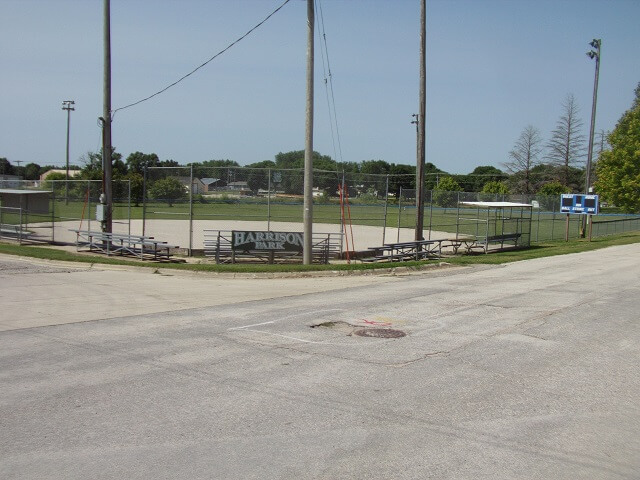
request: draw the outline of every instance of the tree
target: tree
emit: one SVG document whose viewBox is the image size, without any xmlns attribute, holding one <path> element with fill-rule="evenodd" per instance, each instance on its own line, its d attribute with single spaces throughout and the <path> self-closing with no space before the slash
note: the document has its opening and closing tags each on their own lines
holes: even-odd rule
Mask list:
<svg viewBox="0 0 640 480">
<path fill-rule="evenodd" d="M 549 211 L 555 211 L 559 206 L 559 195 L 565 193 L 571 193 L 571 189 L 556 180 L 552 180 L 542 185 L 537 192 L 538 199 L 543 208 Z"/>
<path fill-rule="evenodd" d="M 160 161 L 158 164 L 158 166 L 163 167 L 180 167 L 180 164 L 176 161 L 172 159 L 168 159 L 166 160 Z"/>
<path fill-rule="evenodd" d="M 76 178 L 92 180 L 102 180 L 102 162 L 103 160 L 102 149 L 98 152 L 88 152 L 80 158 L 84 165 L 81 169 L 81 174 Z M 121 172 L 123 168 L 126 169 L 122 160 L 122 156 L 120 153 L 116 152 L 114 147 L 112 147 L 112 172 Z"/>
<path fill-rule="evenodd" d="M 521 133 L 513 148 L 509 153 L 510 161 L 503 164 L 509 173 L 515 174 L 518 173 L 521 180 L 518 186 L 518 193 L 523 193 L 528 194 L 533 191 L 531 183 L 531 170 L 539 162 L 538 157 L 542 150 L 542 139 L 539 130 L 531 125 L 528 125 Z"/>
<path fill-rule="evenodd" d="M 510 193 L 509 187 L 503 182 L 499 181 L 492 180 L 484 184 L 484 185 L 481 191 L 483 193 L 506 195 Z"/>
<path fill-rule="evenodd" d="M 442 207 L 451 207 L 457 205 L 458 193 L 463 190 L 453 177 L 449 176 L 440 179 L 439 184 L 433 189 L 433 203 Z"/>
<path fill-rule="evenodd" d="M 281 169 L 293 169 L 298 171 L 281 172 L 282 180 L 279 187 L 289 194 L 303 194 L 303 174 L 305 150 L 297 150 L 284 153 L 280 152 L 275 157 L 276 168 Z M 324 170 L 331 173 L 318 174 L 314 175 L 314 187 L 318 187 L 330 192 L 336 192 L 338 184 L 337 164 L 330 156 L 322 155 L 314 150 L 313 155 L 313 166 L 314 170 Z"/>
<path fill-rule="evenodd" d="M 151 167 L 158 166 L 160 161 L 156 153 L 147 154 L 137 151 L 129 155 L 126 160 L 126 164 L 129 172 L 136 173 L 142 175 L 145 167 Z"/>
<path fill-rule="evenodd" d="M 297 151 L 292 151 L 284 153 L 281 152 L 276 155 L 275 158 L 276 167 L 282 169 L 300 169 L 304 168 L 304 150 L 299 150 Z"/>
<path fill-rule="evenodd" d="M 30 163 L 24 166 L 24 176 L 25 180 L 38 180 L 40 175 L 40 169 L 41 169 L 40 165 L 39 165 L 35 163 Z"/>
<path fill-rule="evenodd" d="M 220 160 L 209 160 L 202 162 L 197 162 L 189 164 L 193 166 L 193 175 L 197 178 L 217 178 L 229 182 L 234 181 L 234 173 L 240 166 L 237 162 L 226 159 Z"/>
<path fill-rule="evenodd" d="M 550 163 L 561 167 L 561 173 L 560 182 L 566 185 L 569 183 L 569 168 L 575 165 L 584 156 L 585 150 L 585 135 L 581 133 L 583 126 L 583 122 L 578 116 L 579 112 L 579 108 L 572 94 L 568 94 L 562 105 L 563 112 L 556 125 L 556 128 L 552 131 L 551 138 L 547 145 L 547 153 L 546 158 Z"/>
<path fill-rule="evenodd" d="M 398 199 L 400 194 L 400 189 L 407 190 L 416 189 L 416 165 L 396 164 L 391 164 L 390 172 L 389 192 L 394 194 Z"/>
<path fill-rule="evenodd" d="M 174 177 L 167 177 L 155 181 L 149 189 L 149 196 L 154 199 L 167 202 L 168 206 L 172 207 L 176 200 L 183 199 L 186 195 L 185 187 L 179 180 Z"/>
<path fill-rule="evenodd" d="M 131 198 L 134 202 L 136 207 L 138 207 L 140 202 L 143 200 L 144 188 L 144 179 L 142 175 L 138 173 L 129 171 L 124 179 L 130 181 L 131 193 Z"/>
<path fill-rule="evenodd" d="M 470 174 L 457 176 L 455 178 L 458 183 L 462 187 L 464 191 L 471 192 L 477 192 L 482 191 L 483 186 L 488 182 L 495 181 L 499 181 L 505 177 L 505 174 L 497 168 L 493 166 L 478 166 Z"/>
<path fill-rule="evenodd" d="M 425 190 L 433 190 L 438 183 L 441 175 L 447 173 L 438 168 L 431 162 L 427 162 L 424 169 L 425 177 Z"/>
<path fill-rule="evenodd" d="M 208 160 L 201 163 L 202 167 L 240 167 L 240 165 L 235 161 L 227 159 L 222 159 L 218 160 Z"/>
<path fill-rule="evenodd" d="M 3 157 L 1 158 L 0 159 L 0 174 L 11 175 L 15 174 L 14 173 L 14 168 L 8 160 L 7 158 Z"/>
<path fill-rule="evenodd" d="M 246 177 L 248 186 L 255 194 L 261 189 L 267 190 L 269 187 L 269 169 L 275 168 L 275 162 L 266 159 L 265 161 L 257 162 L 246 166 L 248 173 Z M 272 190 L 275 188 L 272 184 Z"/>
<path fill-rule="evenodd" d="M 638 83 L 632 108 L 624 113 L 609 136 L 608 141 L 611 146 L 611 150 L 602 152 L 596 166 L 597 180 L 595 186 L 596 191 L 601 195 L 603 199 L 619 207 L 625 212 L 630 213 L 640 211 L 640 83 Z"/>
<path fill-rule="evenodd" d="M 360 163 L 359 168 L 360 173 L 349 177 L 359 186 L 358 189 L 360 192 L 365 191 L 372 201 L 377 199 L 378 195 L 385 197 L 386 182 L 387 176 L 391 170 L 391 165 L 387 162 L 383 160 L 365 160 Z M 359 197 L 363 198 L 363 193 L 360 193 Z"/>
<path fill-rule="evenodd" d="M 64 195 L 65 189 L 66 173 L 54 172 L 47 176 L 47 179 L 42 183 L 44 183 L 43 187 L 47 190 L 53 191 L 55 195 Z"/>
<path fill-rule="evenodd" d="M 264 161 L 257 162 L 250 164 L 246 165 L 246 168 L 271 169 L 272 169 L 276 167 L 276 165 L 274 161 L 270 160 L 262 160 Z"/>
<path fill-rule="evenodd" d="M 544 184 L 538 191 L 538 195 L 553 196 L 557 196 L 564 193 L 570 193 L 570 189 L 556 180 L 549 182 Z"/>
<path fill-rule="evenodd" d="M 391 165 L 387 162 L 383 160 L 369 160 L 365 161 L 362 161 L 360 165 L 360 172 L 364 174 L 368 174 L 383 175 L 389 174 L 391 169 Z"/>
</svg>

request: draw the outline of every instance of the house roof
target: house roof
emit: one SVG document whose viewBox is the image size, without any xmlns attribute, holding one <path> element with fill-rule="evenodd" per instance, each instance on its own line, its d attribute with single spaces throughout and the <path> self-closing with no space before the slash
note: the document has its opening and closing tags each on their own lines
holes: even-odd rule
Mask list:
<svg viewBox="0 0 640 480">
<path fill-rule="evenodd" d="M 176 178 L 181 182 L 185 184 L 187 184 L 192 180 L 193 182 L 194 183 L 201 182 L 201 180 L 195 177 L 192 179 L 188 176 L 177 176 L 179 177 L 174 177 Z"/>
<path fill-rule="evenodd" d="M 221 179 L 215 178 L 202 178 L 201 180 L 203 184 L 208 185 L 221 181 Z"/>
</svg>

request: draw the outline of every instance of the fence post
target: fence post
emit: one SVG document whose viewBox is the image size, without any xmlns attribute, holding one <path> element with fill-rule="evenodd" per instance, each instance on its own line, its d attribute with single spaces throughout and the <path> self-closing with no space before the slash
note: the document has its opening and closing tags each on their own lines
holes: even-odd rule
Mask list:
<svg viewBox="0 0 640 480">
<path fill-rule="evenodd" d="M 433 190 L 434 189 L 430 190 L 430 203 L 429 222 L 429 229 L 428 240 L 431 240 L 432 221 L 433 211 Z"/>
<path fill-rule="evenodd" d="M 461 193 L 457 192 L 457 200 L 456 221 L 456 238 L 457 240 L 459 236 L 459 232 L 460 212 L 460 204 L 459 199 L 460 201 L 460 194 Z M 445 219 L 446 217 L 446 206 L 445 208 Z"/>
<path fill-rule="evenodd" d="M 91 218 L 92 214 L 91 209 L 91 191 L 90 189 L 91 185 L 91 181 L 87 179 L 87 209 L 88 225 L 87 227 L 88 231 L 91 231 Z"/>
<path fill-rule="evenodd" d="M 22 215 L 22 206 L 20 206 L 19 212 L 19 225 L 18 236 L 19 244 L 22 245 L 22 220 L 23 222 Z"/>
<path fill-rule="evenodd" d="M 193 238 L 193 165 L 190 165 L 190 177 L 189 200 L 189 243 L 188 256 L 190 257 L 192 256 Z"/>
<path fill-rule="evenodd" d="M 342 175 L 341 200 L 341 205 L 339 210 L 340 218 L 339 225 L 340 223 L 341 242 L 341 246 L 340 250 L 342 255 L 344 251 L 345 235 L 346 235 L 345 231 L 344 218 L 344 206 L 346 185 L 345 180 L 345 172 L 343 168 Z"/>
<path fill-rule="evenodd" d="M 143 197 L 142 220 L 142 236 L 145 236 L 146 210 L 146 196 L 147 174 L 147 165 L 144 166 L 143 179 Z"/>
<path fill-rule="evenodd" d="M 385 242 L 386 229 L 388 210 L 388 205 L 389 183 L 389 174 L 387 174 L 386 177 L 385 198 L 384 219 L 383 230 L 382 241 L 383 246 Z"/>
<path fill-rule="evenodd" d="M 131 236 L 131 179 L 129 179 L 128 182 L 128 235 Z"/>
<path fill-rule="evenodd" d="M 538 203 L 538 217 L 536 231 L 536 243 L 539 243 L 539 235 L 541 216 L 541 212 L 540 203 Z"/>
<path fill-rule="evenodd" d="M 55 191 L 53 191 L 52 194 L 52 243 L 56 242 L 55 241 Z"/>
<path fill-rule="evenodd" d="M 270 230 L 271 208 L 270 202 L 271 192 L 271 170 L 269 167 L 268 172 L 268 184 L 267 205 L 267 231 L 272 231 Z"/>
<path fill-rule="evenodd" d="M 398 210 L 397 231 L 397 241 L 399 244 L 400 240 L 401 217 L 402 205 L 402 190 L 403 190 L 402 186 L 400 186 L 398 200 Z"/>
</svg>

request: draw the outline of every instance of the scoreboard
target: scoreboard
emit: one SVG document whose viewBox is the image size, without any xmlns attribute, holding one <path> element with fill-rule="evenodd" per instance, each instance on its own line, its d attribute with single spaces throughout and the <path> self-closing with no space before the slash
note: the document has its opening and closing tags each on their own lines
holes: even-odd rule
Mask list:
<svg viewBox="0 0 640 480">
<path fill-rule="evenodd" d="M 599 204 L 598 195 L 572 194 L 561 194 L 561 213 L 574 214 L 584 214 L 597 215 L 599 211 Z"/>
</svg>

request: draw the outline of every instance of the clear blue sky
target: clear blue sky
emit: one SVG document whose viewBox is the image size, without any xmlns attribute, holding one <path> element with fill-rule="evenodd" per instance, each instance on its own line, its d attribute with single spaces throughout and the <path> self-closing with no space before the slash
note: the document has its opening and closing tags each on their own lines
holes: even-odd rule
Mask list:
<svg viewBox="0 0 640 480">
<path fill-rule="evenodd" d="M 640 80 L 640 0 L 427 0 L 427 160 L 452 173 L 468 173 L 481 164 L 501 167 L 522 130 L 529 124 L 539 128 L 546 141 L 561 113 L 561 103 L 568 93 L 574 93 L 588 134 L 595 62 L 585 55 L 593 38 L 602 38 L 602 57 L 596 130 L 611 130 L 623 112 L 631 106 L 634 89 Z M 277 153 L 304 148 L 306 41 L 306 0 L 293 0 L 250 36 L 185 81 L 152 100 L 114 115 L 113 144 L 124 157 L 137 150 L 184 164 L 212 159 L 231 159 L 243 164 L 274 158 Z M 102 115 L 102 0 L 0 0 L 0 155 L 14 162 L 64 165 L 67 115 L 61 108 L 63 100 L 75 99 L 76 109 L 71 115 L 71 162 L 79 165 L 82 154 L 101 148 L 97 118 Z M 316 42 L 315 150 L 343 161 L 381 159 L 394 163 L 415 163 L 415 128 L 409 121 L 418 108 L 419 0 L 317 0 L 322 8 L 331 71 L 342 155 L 333 147 L 319 38 Z M 210 58 L 273 11 L 284 0 L 112 0 L 112 108 L 118 108 L 154 93 Z"/>
</svg>

